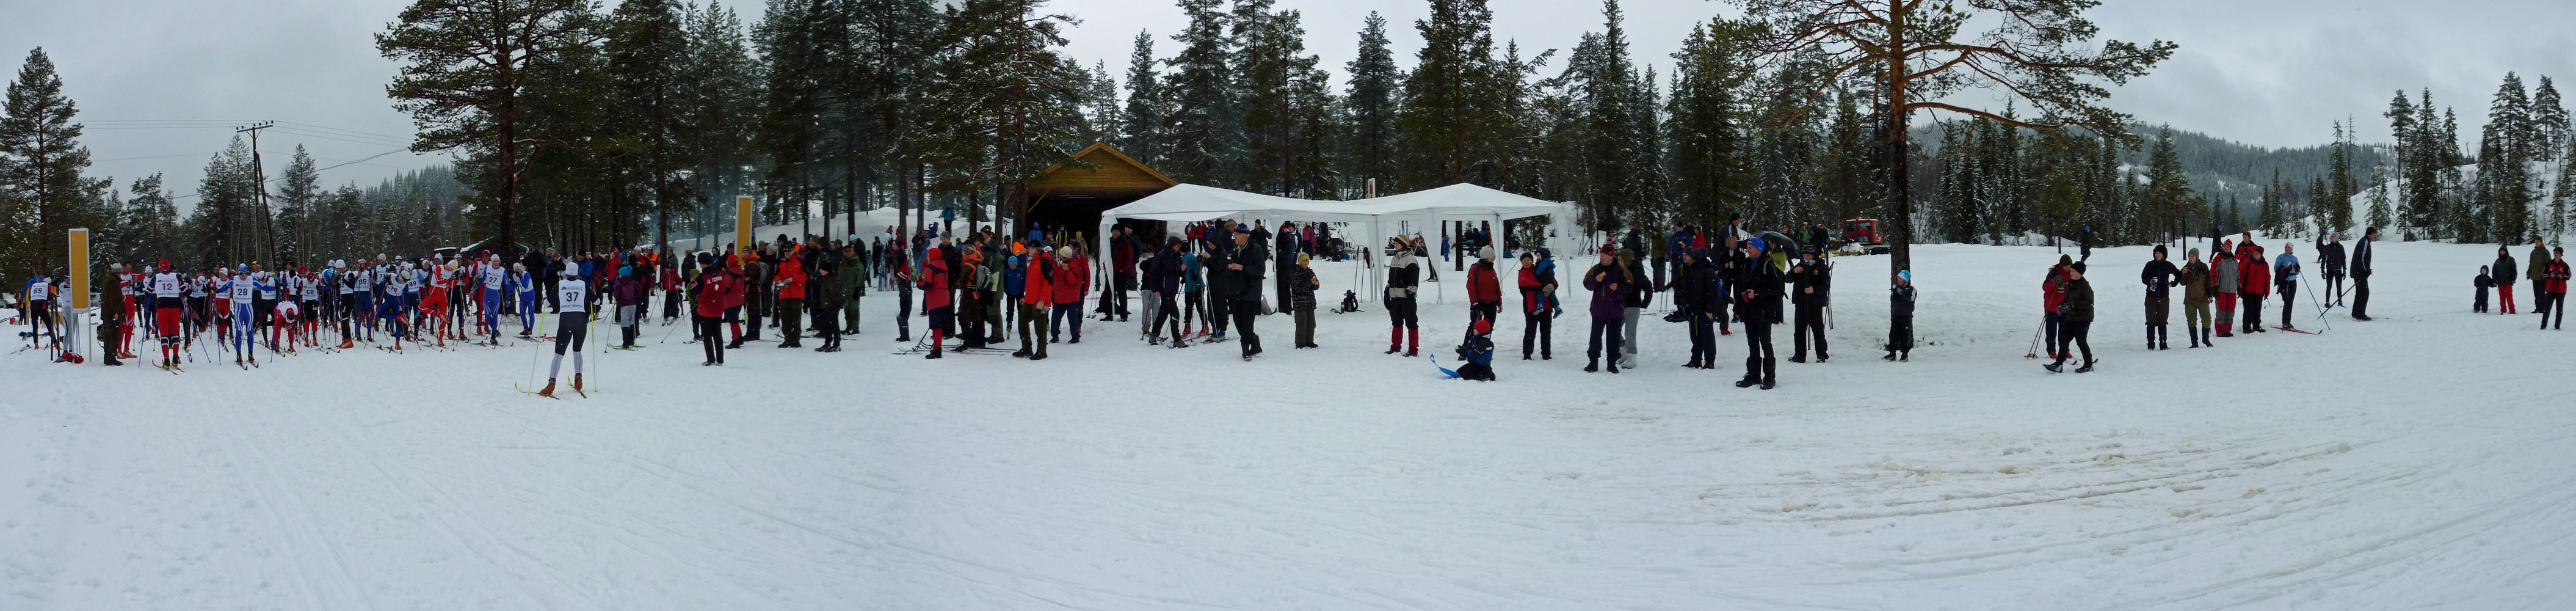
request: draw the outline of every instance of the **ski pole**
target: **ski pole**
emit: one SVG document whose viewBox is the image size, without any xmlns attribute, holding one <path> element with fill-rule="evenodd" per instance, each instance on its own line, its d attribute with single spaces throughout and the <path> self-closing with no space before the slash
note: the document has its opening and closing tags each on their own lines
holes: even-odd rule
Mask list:
<svg viewBox="0 0 2576 611">
<path fill-rule="evenodd" d="M 2042 325 L 2034 330 L 2034 335 L 2032 339 L 2029 351 L 2025 356 L 2026 359 L 2033 359 L 2038 358 L 2038 353 L 2045 329 L 2046 321 L 2047 320 L 2043 319 Z"/>
</svg>

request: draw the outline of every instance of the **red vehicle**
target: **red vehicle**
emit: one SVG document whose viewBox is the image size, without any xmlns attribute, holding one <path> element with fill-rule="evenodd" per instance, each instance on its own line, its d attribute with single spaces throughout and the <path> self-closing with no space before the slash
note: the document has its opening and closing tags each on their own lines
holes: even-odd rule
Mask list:
<svg viewBox="0 0 2576 611">
<path fill-rule="evenodd" d="M 1870 254 L 1884 254 L 1891 251 L 1880 229 L 1880 220 L 1864 218 L 1844 221 L 1842 239 L 1845 244 L 1857 245 Z"/>
</svg>

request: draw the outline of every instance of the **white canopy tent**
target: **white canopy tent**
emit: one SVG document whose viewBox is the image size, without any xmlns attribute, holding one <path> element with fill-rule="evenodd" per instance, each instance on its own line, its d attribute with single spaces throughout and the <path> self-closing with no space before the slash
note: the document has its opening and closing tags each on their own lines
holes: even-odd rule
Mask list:
<svg viewBox="0 0 2576 611">
<path fill-rule="evenodd" d="M 1191 222 L 1223 219 L 1267 221 L 1272 226 L 1289 221 L 1363 224 L 1369 228 L 1368 241 L 1361 243 L 1367 249 L 1383 243 L 1388 233 L 1381 223 L 1415 219 L 1425 227 L 1436 227 L 1439 221 L 1490 221 L 1500 226 L 1501 221 L 1554 214 L 1555 236 L 1570 236 L 1572 232 L 1564 229 L 1572 220 L 1572 205 L 1541 200 L 1471 184 L 1463 183 L 1416 192 L 1355 201 L 1302 200 L 1185 183 L 1103 213 L 1098 235 L 1100 252 L 1109 253 L 1108 233 L 1119 218 L 1180 222 Z M 1380 284 L 1376 280 L 1379 271 L 1372 269 L 1370 286 L 1360 287 L 1375 301 Z"/>
</svg>

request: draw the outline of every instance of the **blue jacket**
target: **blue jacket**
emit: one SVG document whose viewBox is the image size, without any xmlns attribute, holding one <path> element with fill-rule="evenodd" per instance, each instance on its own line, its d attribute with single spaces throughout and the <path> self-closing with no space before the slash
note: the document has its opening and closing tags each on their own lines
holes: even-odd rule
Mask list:
<svg viewBox="0 0 2576 611">
<path fill-rule="evenodd" d="M 1202 291 L 1205 287 L 1204 275 L 1201 264 L 1195 249 L 1184 251 L 1182 261 L 1184 268 L 1182 276 L 1185 285 L 1184 290 L 1190 292 Z"/>
<path fill-rule="evenodd" d="M 2286 252 L 2277 256 L 2274 266 L 2274 283 L 2280 285 L 2291 285 L 2296 283 L 2299 279 L 2300 262 L 2294 255 Z"/>
</svg>

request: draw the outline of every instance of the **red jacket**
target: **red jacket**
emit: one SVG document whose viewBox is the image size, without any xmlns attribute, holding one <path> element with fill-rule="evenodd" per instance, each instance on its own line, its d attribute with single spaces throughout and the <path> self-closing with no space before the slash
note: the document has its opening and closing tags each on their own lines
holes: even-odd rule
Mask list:
<svg viewBox="0 0 2576 611">
<path fill-rule="evenodd" d="M 805 299 L 807 275 L 804 271 L 800 258 L 788 255 L 780 265 L 777 281 L 780 285 L 778 299 Z"/>
<path fill-rule="evenodd" d="M 1471 302 L 1500 302 L 1499 282 L 1493 266 L 1484 262 L 1479 262 L 1471 267 L 1467 283 L 1467 293 Z"/>
<path fill-rule="evenodd" d="M 743 273 L 742 268 L 737 265 L 726 268 L 724 272 L 733 284 L 733 290 L 725 295 L 724 307 L 729 308 L 742 307 L 747 290 L 741 283 L 748 277 Z"/>
<path fill-rule="evenodd" d="M 2542 285 L 2541 291 L 2547 293 L 2567 293 L 2567 282 L 2570 278 L 2572 268 L 2563 260 L 2553 260 L 2544 268 Z"/>
<path fill-rule="evenodd" d="M 699 275 L 696 279 L 698 285 L 696 291 L 696 315 L 706 317 L 720 317 L 724 315 L 729 294 L 738 292 L 729 274 L 718 271 Z"/>
<path fill-rule="evenodd" d="M 950 278 L 945 259 L 941 257 L 925 257 L 921 280 L 924 289 L 927 293 L 924 308 L 933 310 L 951 306 L 953 295 L 950 291 Z"/>
<path fill-rule="evenodd" d="M 666 291 L 678 291 L 682 286 L 682 277 L 676 268 L 663 268 L 661 276 L 661 288 Z"/>
<path fill-rule="evenodd" d="M 2239 266 L 2240 294 L 2267 295 L 2271 292 L 2271 274 L 2269 259 L 2265 256 L 2263 247 L 2248 241 L 2237 248 L 2237 265 Z"/>
<path fill-rule="evenodd" d="M 2065 296 L 2062 290 L 2062 274 L 2058 268 L 2052 267 L 2043 283 L 2044 313 L 2056 313 Z"/>
<path fill-rule="evenodd" d="M 1072 259 L 1055 263 L 1055 275 L 1050 281 L 1053 291 L 1053 298 L 1049 303 L 1058 304 L 1080 304 L 1087 290 L 1088 269 L 1084 259 L 1078 255 Z"/>
<path fill-rule="evenodd" d="M 1049 287 L 1052 282 L 1048 275 L 1055 267 L 1051 257 L 1039 251 L 1034 250 L 1022 256 L 1027 257 L 1023 274 L 1023 302 L 1043 308 L 1052 303 L 1053 294 Z"/>
</svg>

